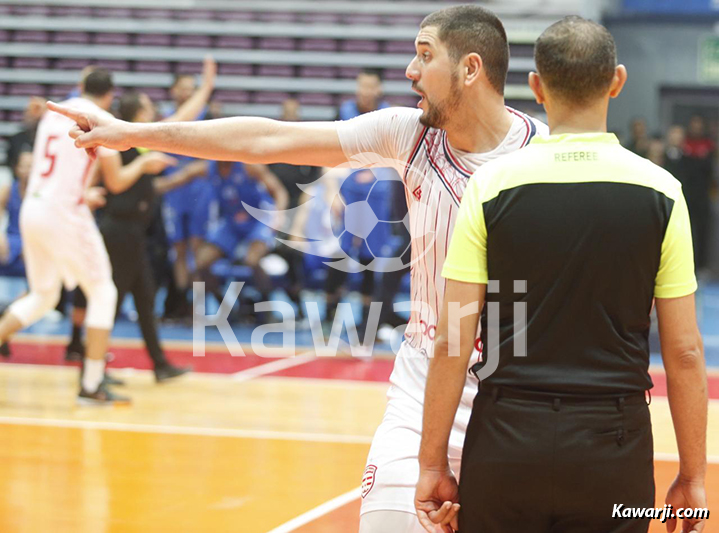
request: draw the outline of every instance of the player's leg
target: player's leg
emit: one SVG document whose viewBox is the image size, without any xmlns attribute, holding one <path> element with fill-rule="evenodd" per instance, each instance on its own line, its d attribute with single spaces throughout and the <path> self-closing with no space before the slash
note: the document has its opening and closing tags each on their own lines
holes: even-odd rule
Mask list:
<svg viewBox="0 0 719 533">
<path fill-rule="evenodd" d="M 250 244 L 245 257 L 245 264 L 253 269 L 253 282 L 256 288 L 261 294 L 264 301 L 269 300 L 269 294 L 273 288 L 272 280 L 262 267 L 260 262 L 272 249 L 274 245 L 275 233 L 272 229 L 257 221 L 247 234 L 246 239 Z"/>
<path fill-rule="evenodd" d="M 147 351 L 153 362 L 156 381 L 161 382 L 182 375 L 190 371 L 190 368 L 183 368 L 172 366 L 167 359 L 160 343 L 156 325 L 156 319 L 154 313 L 155 288 L 148 256 L 143 251 L 136 259 L 139 271 L 130 289 L 133 297 L 138 316 L 138 320 Z"/>
<path fill-rule="evenodd" d="M 359 533 L 426 533 L 415 514 L 402 511 L 374 511 L 363 514 L 360 518 L 360 522 Z"/>
<path fill-rule="evenodd" d="M 80 361 L 84 358 L 85 350 L 85 346 L 82 337 L 83 326 L 85 321 L 86 315 L 87 300 L 84 294 L 80 288 L 76 288 L 72 293 L 72 309 L 71 313 L 72 333 L 71 342 L 66 346 L 65 361 Z"/>
<path fill-rule="evenodd" d="M 112 403 L 124 403 L 129 399 L 116 396 L 109 392 L 103 384 L 105 369 L 105 356 L 108 351 L 118 298 L 118 292 L 110 277 L 90 282 L 83 282 L 82 288 L 87 297 L 88 303 L 86 319 L 87 342 L 83 373 L 81 380 L 80 400 L 85 402 Z"/>
<path fill-rule="evenodd" d="M 361 524 L 364 520 L 365 515 L 377 512 L 388 513 L 398 513 L 413 517 L 415 512 L 414 503 L 415 487 L 419 477 L 418 453 L 421 440 L 424 380 L 421 365 L 427 366 L 426 357 L 422 356 L 405 342 L 396 357 L 389 390 L 387 407 L 381 423 L 374 435 L 362 481 L 362 493 Z M 414 526 L 414 522 L 407 518 L 407 526 Z M 394 531 L 390 529 L 378 529 L 379 532 Z M 403 533 L 404 529 L 395 529 L 399 533 Z M 378 522 L 376 518 L 370 521 L 374 524 Z"/>
<path fill-rule="evenodd" d="M 56 307 L 60 299 L 62 287 L 60 272 L 57 267 L 53 253 L 52 234 L 47 231 L 52 229 L 47 227 L 42 207 L 33 204 L 23 208 L 21 212 L 21 228 L 24 244 L 24 256 L 28 283 L 30 290 L 28 294 L 15 301 L 8 309 L 0 320 L 0 342 L 6 342 L 12 334 L 36 322 L 48 312 Z"/>
<path fill-rule="evenodd" d="M 74 219 L 71 227 L 68 228 L 68 239 L 58 254 L 57 261 L 67 282 L 76 282 L 85 294 L 87 301 L 87 309 L 85 323 L 87 343 L 79 397 L 78 401 L 82 403 L 124 403 L 130 400 L 112 394 L 103 381 L 105 372 L 105 359 L 114 322 L 118 297 L 118 291 L 114 283 L 109 257 L 102 237 L 89 210 L 84 214 Z"/>
</svg>

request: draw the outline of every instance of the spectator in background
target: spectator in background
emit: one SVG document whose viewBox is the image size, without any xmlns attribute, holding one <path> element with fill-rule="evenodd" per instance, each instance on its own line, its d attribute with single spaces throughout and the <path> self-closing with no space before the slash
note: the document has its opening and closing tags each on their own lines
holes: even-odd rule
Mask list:
<svg viewBox="0 0 719 533">
<path fill-rule="evenodd" d="M 315 182 L 320 176 L 320 167 L 300 166 L 281 163 L 269 164 L 270 170 L 276 175 L 288 193 L 288 209 L 293 209 L 299 205 L 302 192 L 300 185 L 305 185 Z M 299 318 L 304 318 L 304 313 L 300 296 L 301 289 L 305 286 L 304 261 L 303 255 L 293 248 L 280 243 L 275 251 L 280 256 L 287 262 L 288 266 L 287 276 L 288 280 L 287 295 L 297 308 Z M 281 120 L 291 122 L 300 121 L 300 104 L 295 98 L 289 98 L 283 102 Z M 285 229 L 292 227 L 294 220 L 289 216 L 285 223 Z"/>
<path fill-rule="evenodd" d="M 187 297 L 190 282 L 189 253 L 188 246 L 195 254 L 203 236 L 203 226 L 207 219 L 201 211 L 195 209 L 197 200 L 202 194 L 199 187 L 192 183 L 188 183 L 169 192 L 163 198 L 162 212 L 167 236 L 173 250 L 173 268 L 175 285 L 183 295 L 180 308 L 171 313 L 177 317 L 190 317 L 191 311 Z M 170 90 L 174 105 L 165 110 L 164 116 L 170 118 L 191 98 L 200 96 L 206 103 L 198 110 L 196 115 L 185 120 L 203 120 L 207 113 L 206 105 L 214 88 L 217 66 L 212 57 L 207 57 L 204 62 L 201 86 L 197 88 L 194 76 L 188 75 L 177 75 Z M 166 174 L 172 174 L 191 162 L 193 158 L 178 156 L 179 166 L 167 170 Z"/>
<path fill-rule="evenodd" d="M 649 142 L 646 157 L 648 159 L 653 163 L 660 167 L 664 167 L 665 149 L 665 145 L 664 141 L 661 136 L 657 135 L 652 137 Z"/>
<path fill-rule="evenodd" d="M 18 154 L 16 165 L 13 169 L 13 182 L 0 188 L 0 207 L 7 216 L 7 226 L 5 232 L 0 234 L 0 275 L 17 276 L 24 276 L 24 267 L 22 259 L 22 242 L 20 234 L 19 221 L 20 207 L 32 166 L 33 157 L 31 151 L 23 151 Z"/>
<path fill-rule="evenodd" d="M 634 153 L 643 157 L 647 157 L 650 140 L 647 131 L 647 127 L 646 120 L 642 117 L 635 117 L 630 124 L 630 134 L 629 138 L 625 144 L 626 148 Z"/>
<path fill-rule="evenodd" d="M 714 174 L 715 142 L 706 135 L 704 119 L 700 116 L 696 115 L 691 117 L 682 148 L 684 157 L 685 171 L 684 179 L 682 183 L 691 220 L 696 269 L 701 270 L 707 266 L 708 239 L 711 221 L 711 199 L 710 194 L 712 190 Z"/>
<path fill-rule="evenodd" d="M 28 151 L 32 152 L 34 144 L 37 127 L 40 119 L 46 110 L 45 99 L 38 97 L 31 97 L 24 112 L 22 126 L 22 130 L 8 138 L 7 165 L 11 170 L 15 168 L 21 153 Z"/>
<path fill-rule="evenodd" d="M 372 69 L 365 69 L 356 77 L 356 91 L 354 99 L 343 102 L 339 109 L 338 120 L 347 120 L 362 114 L 373 111 L 390 107 L 388 103 L 382 100 L 382 81 L 379 71 Z"/>
<path fill-rule="evenodd" d="M 238 247 L 243 246 L 247 248 L 242 255 L 244 264 L 252 268 L 253 272 L 252 284 L 260 294 L 261 301 L 268 301 L 272 286 L 271 280 L 260 264 L 261 259 L 267 255 L 274 245 L 276 232 L 269 226 L 277 227 L 278 224 L 265 225 L 250 214 L 244 205 L 265 211 L 275 210 L 281 212 L 287 209 L 288 201 L 288 194 L 278 178 L 264 165 L 247 165 L 235 162 L 211 162 L 207 176 L 214 186 L 214 201 L 217 206 L 217 221 L 210 221 L 210 228 L 203 243 L 198 248 L 196 258 L 196 280 L 206 282 L 206 290 L 217 296 L 219 287 L 215 278 L 210 269 L 217 260 L 224 257 L 234 259 Z"/>
<path fill-rule="evenodd" d="M 679 180 L 684 187 L 685 180 L 686 164 L 684 157 L 683 147 L 685 139 L 685 130 L 683 126 L 679 125 L 672 125 L 667 131 L 665 142 L 665 146 L 663 162 L 663 167 Z"/>
</svg>

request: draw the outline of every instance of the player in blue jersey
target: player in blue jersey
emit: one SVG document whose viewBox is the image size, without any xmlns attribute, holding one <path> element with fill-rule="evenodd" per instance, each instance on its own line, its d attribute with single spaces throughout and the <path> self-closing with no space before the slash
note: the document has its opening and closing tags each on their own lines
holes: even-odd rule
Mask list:
<svg viewBox="0 0 719 533">
<path fill-rule="evenodd" d="M 260 260 L 273 248 L 275 232 L 270 226 L 278 226 L 275 224 L 265 225 L 250 214 L 243 204 L 260 210 L 282 212 L 287 208 L 289 197 L 287 191 L 276 176 L 264 165 L 246 165 L 242 163 L 224 162 L 211 162 L 207 177 L 213 188 L 213 208 L 216 214 L 210 222 L 204 243 L 198 247 L 196 257 L 197 279 L 210 283 L 209 289 L 213 289 L 213 278 L 209 270 L 216 261 L 223 257 L 234 259 L 240 246 L 245 245 L 241 251 L 242 262 L 253 269 L 253 285 L 260 293 L 263 301 L 267 301 L 272 288 L 271 280 L 265 271 L 260 267 Z"/>
<path fill-rule="evenodd" d="M 204 234 L 206 215 L 198 201 L 203 195 L 204 180 L 198 179 L 166 193 L 163 198 L 162 211 L 163 219 L 168 240 L 174 251 L 173 271 L 176 285 L 182 293 L 186 294 L 190 281 L 190 273 L 188 265 L 188 245 L 195 254 Z M 170 90 L 174 104 L 162 110 L 165 117 L 171 117 L 188 101 L 199 94 L 206 103 L 214 87 L 217 65 L 211 57 L 207 57 L 204 62 L 202 80 L 198 89 L 192 75 L 177 75 Z M 177 166 L 166 169 L 164 175 L 171 175 L 183 168 L 194 160 L 193 158 L 173 155 L 179 162 Z M 205 105 L 191 120 L 203 120 L 208 112 Z M 183 311 L 189 313 L 189 306 Z"/>
<path fill-rule="evenodd" d="M 381 99 L 382 95 L 382 81 L 379 71 L 371 69 L 365 69 L 359 73 L 356 79 L 356 89 L 355 98 L 350 100 L 344 101 L 339 108 L 338 117 L 339 120 L 348 120 L 365 113 L 390 107 L 388 103 Z"/>
<path fill-rule="evenodd" d="M 24 274 L 24 267 L 22 259 L 22 242 L 20 234 L 19 221 L 20 206 L 32 165 L 32 152 L 26 151 L 20 153 L 14 168 L 14 181 L 0 189 L 0 206 L 6 211 L 8 223 L 4 234 L 0 233 L 0 274 L 20 276 Z"/>
</svg>

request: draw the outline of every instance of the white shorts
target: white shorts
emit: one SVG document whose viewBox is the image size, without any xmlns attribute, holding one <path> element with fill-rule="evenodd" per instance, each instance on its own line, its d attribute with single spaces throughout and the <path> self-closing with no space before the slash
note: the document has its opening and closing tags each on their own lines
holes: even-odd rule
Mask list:
<svg viewBox="0 0 719 533">
<path fill-rule="evenodd" d="M 428 358 L 404 342 L 400 347 L 390 379 L 391 384 L 388 394 L 388 402 L 384 417 L 373 439 L 362 481 L 362 500 L 360 514 L 381 510 L 398 511 L 414 513 L 414 494 L 419 475 L 418 455 L 421 439 L 424 391 L 429 363 Z M 449 447 L 449 463 L 455 475 L 459 476 L 463 443 L 474 397 L 477 392 L 477 380 L 469 376 L 450 436 Z"/>
<path fill-rule="evenodd" d="M 68 206 L 33 197 L 27 197 L 22 204 L 20 215 L 20 227 L 23 244 L 23 254 L 28 282 L 31 290 L 41 292 L 59 290 L 63 283 L 69 291 L 78 285 L 86 287 L 98 282 L 112 281 L 112 270 L 104 242 L 90 210 L 86 205 Z"/>
</svg>

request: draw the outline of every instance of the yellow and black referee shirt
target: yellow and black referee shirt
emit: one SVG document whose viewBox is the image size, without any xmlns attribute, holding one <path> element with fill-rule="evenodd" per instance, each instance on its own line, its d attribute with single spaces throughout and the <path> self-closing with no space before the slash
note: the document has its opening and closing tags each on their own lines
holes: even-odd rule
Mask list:
<svg viewBox="0 0 719 533">
<path fill-rule="evenodd" d="M 689 216 L 680 183 L 665 170 L 621 147 L 613 134 L 587 133 L 535 137 L 527 148 L 484 164 L 472 177 L 465 192 L 442 274 L 445 278 L 478 284 L 499 281 L 499 292 L 487 292 L 487 303 L 499 303 L 500 347 L 499 367 L 486 381 L 491 384 L 543 391 L 585 394 L 623 393 L 647 390 L 653 386 L 648 372 L 650 315 L 653 298 L 674 298 L 691 294 L 696 290 Z M 527 357 L 514 357 L 514 302 L 526 302 L 527 326 L 526 333 Z M 482 336 L 486 347 L 486 310 L 482 316 Z"/>
</svg>

